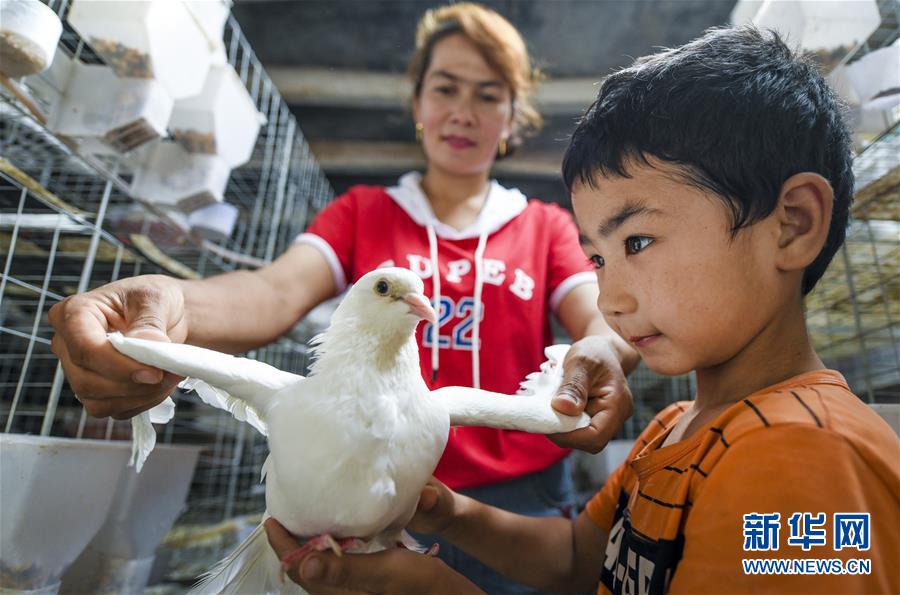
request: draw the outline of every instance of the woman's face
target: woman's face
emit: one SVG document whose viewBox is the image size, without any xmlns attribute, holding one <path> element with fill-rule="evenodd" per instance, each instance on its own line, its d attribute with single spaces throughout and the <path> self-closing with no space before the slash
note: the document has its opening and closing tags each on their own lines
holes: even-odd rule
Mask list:
<svg viewBox="0 0 900 595">
<path fill-rule="evenodd" d="M 437 42 L 432 49 L 430 65 L 424 75 L 420 94 L 414 101 L 414 114 L 416 121 L 422 124 L 422 143 L 430 168 L 439 168 L 447 173 L 459 175 L 486 174 L 491 168 L 501 140 L 509 138 L 512 122 L 512 96 L 511 91 L 498 72 L 488 65 L 474 44 L 461 34 L 453 34 Z"/>
</svg>

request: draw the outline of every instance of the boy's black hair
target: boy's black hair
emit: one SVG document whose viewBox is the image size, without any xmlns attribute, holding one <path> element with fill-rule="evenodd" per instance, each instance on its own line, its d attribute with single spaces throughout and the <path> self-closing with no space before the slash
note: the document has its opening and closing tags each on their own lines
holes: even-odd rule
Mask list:
<svg viewBox="0 0 900 595">
<path fill-rule="evenodd" d="M 733 214 L 733 233 L 766 217 L 774 210 L 783 182 L 799 172 L 816 172 L 829 181 L 834 192 L 833 211 L 829 235 L 820 253 L 804 272 L 802 287 L 804 296 L 814 287 L 845 237 L 853 186 L 851 139 L 844 121 L 842 105 L 813 63 L 800 58 L 773 32 L 744 27 L 709 29 L 703 36 L 680 47 L 641 58 L 630 67 L 610 75 L 601 86 L 598 97 L 579 122 L 563 159 L 563 179 L 570 191 L 577 182 L 595 186 L 595 175 L 628 177 L 627 164 L 633 160 L 649 165 L 652 157 L 677 165 L 687 182 L 722 197 Z"/>
</svg>

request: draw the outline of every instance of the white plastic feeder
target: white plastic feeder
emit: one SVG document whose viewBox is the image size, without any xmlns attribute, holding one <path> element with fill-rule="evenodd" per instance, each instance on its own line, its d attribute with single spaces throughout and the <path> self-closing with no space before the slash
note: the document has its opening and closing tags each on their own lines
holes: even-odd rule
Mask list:
<svg viewBox="0 0 900 595">
<path fill-rule="evenodd" d="M 182 2 L 173 0 L 145 0 L 112 2 L 91 0 L 74 0 L 68 15 L 68 21 L 72 26 L 110 66 L 117 75 L 123 78 L 154 78 L 160 81 L 171 97 L 178 99 L 195 95 L 200 92 L 210 64 L 211 50 L 206 37 L 195 20 Z"/>
<path fill-rule="evenodd" d="M 0 434 L 0 500 L 2 507 L 0 518 L 0 593 L 56 593 L 62 573 L 79 554 L 104 522 L 118 482 L 130 453 L 130 445 L 123 442 L 66 439 L 12 434 Z"/>
<path fill-rule="evenodd" d="M 136 198 L 164 207 L 188 213 L 202 207 L 222 201 L 231 170 L 219 156 L 187 153 L 179 144 L 171 142 L 160 142 L 148 150 L 144 162 L 137 168 L 130 193 Z"/>
<path fill-rule="evenodd" d="M 0 0 L 0 72 L 12 78 L 35 74 L 46 69 L 52 62 L 58 42 L 62 32 L 62 25 L 56 13 L 47 6 L 37 0 Z"/>
<path fill-rule="evenodd" d="M 261 126 L 264 120 L 239 77 L 229 64 L 211 66 L 202 91 L 199 95 L 176 101 L 168 126 L 173 137 L 187 152 L 219 155 L 230 168 L 235 168 L 247 162 L 251 158 Z"/>
<path fill-rule="evenodd" d="M 188 219 L 191 231 L 206 239 L 217 242 L 225 240 L 231 236 L 239 214 L 238 208 L 233 204 L 226 202 L 222 202 L 198 209 L 189 214 Z"/>
<path fill-rule="evenodd" d="M 201 447 L 157 445 L 139 474 L 132 468 L 126 468 L 119 481 L 106 521 L 62 578 L 61 593 L 123 594 L 130 593 L 143 593 L 153 564 L 155 550 L 183 509 Z"/>
<path fill-rule="evenodd" d="M 161 83 L 152 79 L 130 78 L 118 78 L 107 66 L 95 66 L 75 63 L 69 83 L 62 100 L 52 128 L 57 134 L 72 137 L 81 142 L 97 139 L 116 151 L 126 153 L 152 140 L 165 136 L 166 128 L 174 103 Z"/>
<path fill-rule="evenodd" d="M 858 0 L 850 2 L 824 1 L 810 2 L 799 0 L 766 0 L 750 18 L 757 27 L 774 29 L 784 36 L 790 44 L 798 44 L 804 50 L 817 55 L 825 70 L 830 71 L 850 49 L 865 41 L 879 25 L 881 20 L 879 9 L 875 0 Z M 750 10 L 737 10 L 731 14 L 734 20 L 750 17 Z"/>
<path fill-rule="evenodd" d="M 185 6 L 204 34 L 209 44 L 214 50 L 223 45 L 224 28 L 232 6 L 232 0 L 183 0 Z"/>
</svg>

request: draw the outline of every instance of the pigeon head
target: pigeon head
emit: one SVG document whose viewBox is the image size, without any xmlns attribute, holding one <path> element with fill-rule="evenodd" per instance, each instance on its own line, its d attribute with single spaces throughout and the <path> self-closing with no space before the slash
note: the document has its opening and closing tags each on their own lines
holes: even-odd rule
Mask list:
<svg viewBox="0 0 900 595">
<path fill-rule="evenodd" d="M 359 321 L 386 327 L 402 328 L 415 327 L 419 320 L 436 321 L 436 314 L 424 292 L 423 282 L 418 276 L 408 269 L 394 267 L 377 269 L 366 274 L 355 283 L 335 314 L 336 318 L 346 315 L 352 315 Z"/>
</svg>

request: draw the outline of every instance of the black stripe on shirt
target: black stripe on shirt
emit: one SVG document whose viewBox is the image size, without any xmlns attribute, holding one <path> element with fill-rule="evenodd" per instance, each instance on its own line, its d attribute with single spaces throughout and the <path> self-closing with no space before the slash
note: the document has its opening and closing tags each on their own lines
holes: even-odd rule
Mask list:
<svg viewBox="0 0 900 595">
<path fill-rule="evenodd" d="M 680 474 L 683 473 L 683 470 L 679 468 L 672 466 L 666 466 L 662 469 L 666 470 L 673 471 Z"/>
<path fill-rule="evenodd" d="M 729 448 L 730 445 L 728 443 L 724 437 L 723 429 L 715 427 L 711 427 L 710 430 L 711 431 L 719 435 L 719 437 L 725 448 Z"/>
<path fill-rule="evenodd" d="M 760 411 L 755 404 L 754 404 L 748 399 L 744 399 L 743 402 L 745 404 L 753 410 L 763 423 L 765 427 L 769 427 L 770 425 L 766 418 L 762 415 Z"/>
<path fill-rule="evenodd" d="M 798 400 L 814 419 L 817 426 L 821 428 L 824 427 L 817 415 L 813 411 L 801 398 L 796 392 L 790 391 L 793 396 Z"/>
<path fill-rule="evenodd" d="M 704 472 L 698 465 L 694 464 L 690 464 L 690 468 L 692 468 L 696 470 L 700 475 L 704 477 L 704 478 L 708 476 L 708 473 Z"/>
<path fill-rule="evenodd" d="M 670 508 L 683 508 L 691 506 L 691 502 L 687 502 L 683 504 L 677 504 L 665 502 L 654 498 L 646 494 L 639 490 L 638 495 L 658 505 Z"/>
</svg>

